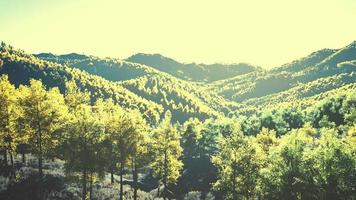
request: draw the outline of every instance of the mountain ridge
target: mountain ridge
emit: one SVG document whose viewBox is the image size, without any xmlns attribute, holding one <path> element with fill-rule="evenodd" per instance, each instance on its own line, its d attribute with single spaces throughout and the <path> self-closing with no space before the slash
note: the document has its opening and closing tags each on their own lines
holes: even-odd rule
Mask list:
<svg viewBox="0 0 356 200">
<path fill-rule="evenodd" d="M 90 88 L 96 96 L 103 96 L 102 93 L 113 95 L 125 94 L 121 98 L 128 94 L 129 99 L 136 99 L 137 106 L 144 110 L 149 110 L 151 104 L 157 111 L 149 111 L 159 120 L 165 110 L 170 110 L 173 114 L 173 119 L 182 123 L 192 117 L 201 119 L 216 118 L 227 116 L 251 115 L 258 110 L 280 105 L 284 102 L 298 102 L 302 105 L 313 99 L 324 98 L 328 92 L 342 88 L 347 91 L 354 89 L 356 67 L 353 67 L 356 59 L 356 41 L 342 48 L 338 49 L 322 49 L 299 59 L 270 70 L 264 70 L 260 68 L 255 68 L 251 71 L 217 81 L 202 80 L 201 77 L 192 80 L 195 74 L 190 75 L 186 70 L 184 76 L 189 74 L 190 78 L 184 77 L 178 73 L 180 69 L 173 66 L 179 64 L 187 68 L 190 64 L 183 64 L 159 54 L 153 54 L 156 58 L 166 60 L 173 64 L 167 67 L 175 70 L 175 72 L 163 71 L 149 65 L 135 62 L 130 59 L 123 60 L 115 58 L 103 58 L 74 53 L 59 55 L 48 53 L 43 53 L 32 56 L 18 50 L 3 51 L 0 59 L 5 60 L 5 65 L 16 65 L 15 69 L 21 69 L 22 76 L 35 77 L 45 77 L 44 81 L 50 86 L 55 86 L 64 81 L 62 76 L 75 79 L 80 82 L 85 77 L 86 82 L 81 84 L 84 88 Z M 228 70 L 230 65 L 214 65 L 194 64 L 193 66 L 206 73 L 210 73 L 213 68 Z M 11 57 L 32 61 L 27 62 L 12 60 L 5 57 Z M 2 70 L 2 73 L 13 74 L 12 70 Z M 12 75 L 9 79 L 16 79 L 16 75 Z M 148 54 L 139 54 L 143 57 Z M 66 73 L 73 74 L 69 77 Z M 42 64 L 48 62 L 52 64 Z M 26 75 L 26 71 L 30 73 Z"/>
</svg>

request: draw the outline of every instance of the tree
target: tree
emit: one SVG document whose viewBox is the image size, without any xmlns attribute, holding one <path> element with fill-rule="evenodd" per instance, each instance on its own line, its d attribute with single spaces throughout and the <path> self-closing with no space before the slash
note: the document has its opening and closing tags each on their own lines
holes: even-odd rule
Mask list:
<svg viewBox="0 0 356 200">
<path fill-rule="evenodd" d="M 31 144 L 31 151 L 37 156 L 38 160 L 39 182 L 39 198 L 42 199 L 42 188 L 41 188 L 43 173 L 43 158 L 49 154 L 59 143 L 59 131 L 64 123 L 67 109 L 62 96 L 57 88 L 53 88 L 47 91 L 40 81 L 35 80 L 31 80 L 29 87 L 23 86 L 20 87 L 20 102 L 23 109 L 23 119 L 25 122 L 27 132 L 29 136 L 29 144 Z"/>
<path fill-rule="evenodd" d="M 150 157 L 148 147 L 150 143 L 150 141 L 148 137 L 148 132 L 149 128 L 142 116 L 138 110 L 130 110 L 129 112 L 133 128 L 131 133 L 131 148 L 130 152 L 132 172 L 133 178 L 133 184 L 134 192 L 133 196 L 134 200 L 137 200 L 138 180 L 138 169 L 148 164 L 150 160 Z"/>
<path fill-rule="evenodd" d="M 120 170 L 119 172 L 120 176 L 120 199 L 123 199 L 123 179 L 124 169 L 128 161 L 131 160 L 131 164 L 133 177 L 134 199 L 137 199 L 138 179 L 138 168 L 147 163 L 147 134 L 148 126 L 138 110 L 123 110 L 120 106 L 115 104 L 110 100 L 106 101 L 100 100 L 96 102 L 94 107 L 101 120 L 105 125 L 105 135 L 106 135 L 104 143 L 107 160 L 106 165 L 111 174 L 111 182 L 114 183 L 114 178 L 113 174 L 116 169 L 116 164 L 119 164 Z"/>
<path fill-rule="evenodd" d="M 276 131 L 267 129 L 268 128 L 262 128 L 261 132 L 258 134 L 257 134 L 255 138 L 254 137 L 256 143 L 260 146 L 266 155 L 268 155 L 270 151 L 271 148 L 277 146 L 279 142 L 277 138 L 276 137 Z"/>
<path fill-rule="evenodd" d="M 206 192 L 209 188 L 209 182 L 207 179 L 206 173 L 210 172 L 209 168 L 211 168 L 210 157 L 205 154 L 202 137 L 203 139 L 203 125 L 197 118 L 191 118 L 187 121 L 186 121 L 179 131 L 181 132 L 181 146 L 183 150 L 182 160 L 184 165 L 184 173 L 179 179 L 177 183 L 177 187 L 175 189 L 176 196 L 182 196 L 190 191 L 202 191 Z"/>
<path fill-rule="evenodd" d="M 302 128 L 305 122 L 305 116 L 303 112 L 298 108 L 291 108 L 289 109 L 285 109 L 278 113 L 281 117 L 287 124 L 288 131 L 292 130 L 293 129 Z"/>
<path fill-rule="evenodd" d="M 133 120 L 129 114 L 124 112 L 119 106 L 116 106 L 115 112 L 113 112 L 109 119 L 107 129 L 107 139 L 112 142 L 113 147 L 114 155 L 118 157 L 119 170 L 120 180 L 120 191 L 119 196 L 121 200 L 123 199 L 123 176 L 125 167 L 127 163 L 132 150 L 136 141 L 136 128 Z"/>
<path fill-rule="evenodd" d="M 321 131 L 321 137 L 315 142 L 315 146 L 308 149 L 305 153 L 304 163 L 306 163 L 305 172 L 310 176 L 314 177 L 313 181 L 308 185 L 315 185 L 315 187 L 319 193 L 314 199 L 324 199 L 328 200 L 339 199 L 350 199 L 355 194 L 353 189 L 356 179 L 355 175 L 356 173 L 356 159 L 352 152 L 351 148 L 338 137 L 338 132 L 334 129 L 327 129 L 323 128 Z"/>
<path fill-rule="evenodd" d="M 283 120 L 282 116 L 275 112 L 263 112 L 261 115 L 261 126 L 272 130 L 275 130 L 278 135 L 282 135 L 286 133 L 287 131 L 288 126 L 286 122 Z"/>
<path fill-rule="evenodd" d="M 100 146 L 102 139 L 103 127 L 99 120 L 95 115 L 93 111 L 91 106 L 86 104 L 82 104 L 77 106 L 74 113 L 71 113 L 71 117 L 69 123 L 67 127 L 67 134 L 64 140 L 63 144 L 65 148 L 64 154 L 65 164 L 65 168 L 68 173 L 77 172 L 82 172 L 82 187 L 83 185 L 82 199 L 85 200 L 87 195 L 87 189 L 88 175 L 92 186 L 92 178 L 94 173 L 98 173 L 103 172 L 102 165 L 99 164 L 102 162 L 101 146 Z"/>
<path fill-rule="evenodd" d="M 199 144 L 201 137 L 202 139 L 202 134 L 201 129 L 202 131 L 202 126 L 201 122 L 197 119 L 193 119 L 191 118 L 184 124 L 183 129 L 181 143 L 183 150 L 183 157 L 184 159 L 188 159 L 201 156 L 199 154 Z"/>
<path fill-rule="evenodd" d="M 170 183 L 174 184 L 177 180 L 180 175 L 180 170 L 182 169 L 183 165 L 179 159 L 182 153 L 182 149 L 180 145 L 180 137 L 175 127 L 172 126 L 170 122 L 171 120 L 171 114 L 168 110 L 165 114 L 165 118 L 158 128 L 153 132 L 152 139 L 152 146 L 154 154 L 154 159 L 151 165 L 155 175 L 164 186 L 165 192 L 164 196 L 164 200 L 169 192 L 167 187 L 169 182 Z"/>
<path fill-rule="evenodd" d="M 308 199 L 313 193 L 314 188 L 313 185 L 308 184 L 313 177 L 306 175 L 303 165 L 304 153 L 307 148 L 312 144 L 317 133 L 315 129 L 310 126 L 310 124 L 306 124 L 302 129 L 295 129 L 280 139 L 278 146 L 271 148 L 269 153 L 267 166 L 261 169 L 262 183 L 263 194 L 265 199 Z"/>
<path fill-rule="evenodd" d="M 219 151 L 216 155 L 212 157 L 212 161 L 216 166 L 218 170 L 218 181 L 214 185 L 214 189 L 226 192 L 225 199 L 230 199 L 234 200 L 239 199 L 244 199 L 256 197 L 257 194 L 259 173 L 258 172 L 264 159 L 263 154 L 263 150 L 253 143 L 253 142 L 249 137 L 245 137 L 239 129 L 235 129 L 230 136 L 221 139 L 219 143 Z"/>
<path fill-rule="evenodd" d="M 345 100 L 345 96 L 338 96 L 331 98 L 327 99 L 316 105 L 313 109 L 309 114 L 310 121 L 311 121 L 314 127 L 319 128 L 325 127 L 326 124 L 332 124 L 333 126 L 337 126 L 341 125 L 345 123 L 345 117 L 343 112 L 343 105 Z"/>
<path fill-rule="evenodd" d="M 115 154 L 115 148 L 116 148 L 113 143 L 110 136 L 112 129 L 112 127 L 120 124 L 112 124 L 112 120 L 114 116 L 123 113 L 122 108 L 115 104 L 113 102 L 111 99 L 105 101 L 101 99 L 100 99 L 95 102 L 94 109 L 97 115 L 103 124 L 104 126 L 104 135 L 105 135 L 103 143 L 104 157 L 107 160 L 103 163 L 105 163 L 105 167 L 107 171 L 111 174 L 111 182 L 113 185 L 114 181 L 114 174 L 116 170 L 116 165 L 119 161 L 117 156 Z"/>
<path fill-rule="evenodd" d="M 17 123 L 18 119 L 21 114 L 21 108 L 18 104 L 18 97 L 19 93 L 12 84 L 8 81 L 8 77 L 5 75 L 0 77 L 0 108 L 1 106 L 0 113 L 0 148 L 2 148 L 4 152 L 4 161 L 6 167 L 8 165 L 7 152 L 10 156 L 11 166 L 12 171 L 11 175 L 14 175 L 15 172 L 14 167 L 14 156 L 16 153 L 16 149 L 17 145 L 26 140 L 26 137 L 21 137 L 18 131 L 17 127 Z"/>
<path fill-rule="evenodd" d="M 253 115 L 249 117 L 242 117 L 242 119 L 240 119 L 241 129 L 246 135 L 255 135 L 259 133 L 261 129 L 261 120 L 255 115 Z"/>
<path fill-rule="evenodd" d="M 63 139 L 63 146 L 65 165 L 65 169 L 68 174 L 77 172 L 81 172 L 82 180 L 82 200 L 86 199 L 87 195 L 87 184 L 89 178 L 89 184 L 90 198 L 92 198 L 92 188 L 93 180 L 96 174 L 103 176 L 104 172 L 104 156 L 103 158 L 104 152 L 102 146 L 104 127 L 104 125 L 100 114 L 93 106 L 89 105 L 90 101 L 90 94 L 87 92 L 83 92 L 76 86 L 75 82 L 67 82 L 65 100 L 69 110 L 68 122 L 66 128 L 66 134 Z"/>
</svg>

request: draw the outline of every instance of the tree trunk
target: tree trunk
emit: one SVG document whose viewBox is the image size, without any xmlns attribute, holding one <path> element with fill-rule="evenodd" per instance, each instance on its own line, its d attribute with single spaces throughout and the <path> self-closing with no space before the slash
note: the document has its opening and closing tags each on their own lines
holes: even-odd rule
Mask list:
<svg viewBox="0 0 356 200">
<path fill-rule="evenodd" d="M 83 170 L 82 177 L 83 175 L 82 180 L 82 188 L 83 186 L 82 193 L 82 200 L 85 200 L 86 199 L 87 189 L 87 172 L 85 167 Z"/>
<path fill-rule="evenodd" d="M 328 183 L 326 189 L 326 200 L 335 200 L 339 199 L 337 195 L 337 190 L 336 192 L 337 185 L 337 181 L 335 177 L 332 176 L 327 178 Z"/>
<path fill-rule="evenodd" d="M 233 199 L 237 199 L 237 192 L 236 177 L 236 170 L 234 165 L 233 170 L 233 181 L 232 179 L 233 183 L 233 189 L 232 187 L 233 192 L 232 197 L 233 195 Z"/>
<path fill-rule="evenodd" d="M 136 161 L 134 157 L 132 160 L 132 165 L 133 181 L 133 187 L 134 191 L 133 198 L 135 200 L 137 200 L 137 196 L 138 184 L 138 174 L 137 170 Z"/>
<path fill-rule="evenodd" d="M 110 174 L 111 174 L 111 184 L 114 184 L 114 172 L 112 170 Z"/>
<path fill-rule="evenodd" d="M 164 154 L 164 175 L 163 180 L 164 188 L 163 199 L 166 200 L 167 188 L 167 184 L 168 170 L 167 151 L 165 151 Z"/>
<path fill-rule="evenodd" d="M 160 193 L 160 183 L 158 185 L 157 192 L 157 196 L 159 199 Z"/>
<path fill-rule="evenodd" d="M 42 182 L 43 176 L 42 161 L 42 156 L 40 155 L 39 154 L 38 163 L 39 178 L 38 181 L 38 191 L 39 199 L 41 200 L 43 199 L 43 195 Z"/>
<path fill-rule="evenodd" d="M 26 162 L 26 160 L 25 153 L 22 153 L 22 163 L 25 164 Z"/>
<path fill-rule="evenodd" d="M 114 172 L 116 168 L 115 169 L 116 164 L 115 161 L 115 157 L 112 155 L 114 154 L 113 151 L 113 146 L 110 146 L 110 159 L 111 157 L 110 163 L 111 161 L 110 166 L 111 182 L 111 184 L 114 184 L 115 181 L 114 176 Z"/>
<path fill-rule="evenodd" d="M 118 199 L 123 200 L 123 165 L 124 165 L 122 161 L 120 164 L 120 198 Z"/>
<path fill-rule="evenodd" d="M 37 129 L 37 136 L 38 154 L 38 166 L 39 176 L 38 185 L 39 199 L 42 200 L 43 198 L 42 192 L 43 194 L 42 183 L 43 174 L 42 163 L 42 130 L 40 120 L 40 118 L 38 114 L 39 113 L 38 108 L 38 104 L 37 107 Z"/>
<path fill-rule="evenodd" d="M 235 159 L 234 162 L 232 164 L 232 197 L 233 199 L 237 199 L 238 198 L 237 195 L 237 188 L 236 177 L 237 172 L 236 172 L 238 164 L 237 163 Z M 236 160 L 236 156 L 235 154 L 235 158 Z"/>
<path fill-rule="evenodd" d="M 7 150 L 5 148 L 3 152 L 4 153 L 3 157 L 4 155 L 4 163 L 6 167 L 8 164 L 7 154 Z"/>
<path fill-rule="evenodd" d="M 11 177 L 10 175 L 11 178 L 15 178 L 15 174 L 14 159 L 12 153 L 10 153 L 11 168 Z"/>
<path fill-rule="evenodd" d="M 90 200 L 94 199 L 93 198 L 93 186 L 92 188 L 93 184 L 93 174 L 90 174 L 90 184 L 89 186 Z"/>
<path fill-rule="evenodd" d="M 40 180 L 42 180 L 43 174 L 43 160 L 42 156 L 39 156 L 38 161 L 38 166 L 39 176 Z"/>
</svg>

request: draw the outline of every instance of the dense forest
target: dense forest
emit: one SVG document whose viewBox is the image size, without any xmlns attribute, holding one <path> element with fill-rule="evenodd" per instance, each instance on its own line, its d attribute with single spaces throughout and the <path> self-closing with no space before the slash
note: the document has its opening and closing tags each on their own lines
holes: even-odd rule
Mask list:
<svg viewBox="0 0 356 200">
<path fill-rule="evenodd" d="M 243 63 L 227 65 L 223 64 L 185 64 L 160 55 L 136 54 L 124 60 L 76 54 L 58 55 L 47 53 L 32 55 L 1 42 L 0 49 L 0 200 L 71 199 L 93 200 L 110 199 L 198 199 L 215 200 L 226 199 L 237 200 L 241 199 L 352 200 L 356 199 L 356 41 L 340 49 L 323 49 L 300 59 L 269 70 Z"/>
</svg>

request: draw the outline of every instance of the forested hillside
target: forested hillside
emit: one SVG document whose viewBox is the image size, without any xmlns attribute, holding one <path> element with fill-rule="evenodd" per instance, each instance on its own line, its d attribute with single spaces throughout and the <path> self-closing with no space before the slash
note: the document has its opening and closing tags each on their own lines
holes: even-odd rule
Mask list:
<svg viewBox="0 0 356 200">
<path fill-rule="evenodd" d="M 242 113 L 249 113 L 254 112 L 254 108 L 231 101 L 228 101 L 211 91 L 208 92 L 205 84 L 201 83 L 182 80 L 164 72 L 158 71 L 152 67 L 136 63 L 109 58 L 103 59 L 91 56 L 87 56 L 76 54 L 72 54 L 56 56 L 52 54 L 38 54 L 37 57 L 49 61 L 59 63 L 85 71 L 91 74 L 101 76 L 108 80 L 115 81 L 121 85 L 139 96 L 161 105 L 165 108 L 169 109 L 172 113 L 174 121 L 178 121 L 182 123 L 191 117 L 195 117 L 203 120 L 209 118 L 222 116 L 237 112 Z"/>
<path fill-rule="evenodd" d="M 338 88 L 345 85 L 355 83 L 355 75 L 356 69 L 353 64 L 356 54 L 356 41 L 339 50 L 332 50 L 326 49 L 313 53 L 306 57 L 284 65 L 278 68 L 267 71 L 261 71 L 250 73 L 232 78 L 215 82 L 209 85 L 210 89 L 230 100 L 244 103 L 246 101 L 258 101 L 259 98 L 266 100 L 272 96 L 287 94 L 300 97 L 292 100 L 299 101 L 306 97 L 321 94 L 330 90 Z M 268 104 L 280 103 L 272 100 Z M 251 99 L 258 99 L 256 100 L 249 100 Z"/>
<path fill-rule="evenodd" d="M 219 63 L 207 65 L 208 64 L 198 64 L 194 63 L 186 64 L 178 62 L 170 58 L 165 57 L 159 54 L 148 54 L 138 53 L 126 59 L 132 62 L 144 64 L 155 68 L 161 71 L 166 72 L 177 77 L 185 80 L 205 82 L 209 82 L 228 78 L 244 74 L 251 72 L 260 70 L 260 68 L 249 64 L 244 63 L 234 64 L 219 64 Z"/>
<path fill-rule="evenodd" d="M 138 96 L 124 88 L 118 84 L 107 80 L 101 77 L 92 75 L 80 70 L 63 65 L 39 59 L 20 50 L 16 50 L 10 46 L 7 46 L 3 43 L 0 48 L 0 55 L 1 63 L 0 74 L 8 74 L 11 82 L 17 86 L 21 84 L 27 85 L 31 79 L 41 80 L 48 87 L 59 87 L 60 91 L 64 93 L 65 83 L 70 80 L 74 80 L 83 91 L 90 91 L 92 102 L 99 98 L 109 98 L 123 106 L 129 108 L 138 108 L 142 112 L 147 114 L 147 117 L 156 122 L 160 119 L 160 116 L 164 109 L 161 105 L 155 103 Z"/>
<path fill-rule="evenodd" d="M 340 49 L 324 49 L 276 68 L 269 70 L 245 64 L 227 65 L 183 64 L 160 55 L 136 54 L 125 60 L 114 58 L 102 58 L 74 53 L 63 55 L 47 53 L 31 55 L 4 43 L 0 47 L 0 175 L 0 200 L 89 199 L 176 199 L 237 200 L 241 199 L 354 200 L 356 193 L 356 41 Z"/>
</svg>

